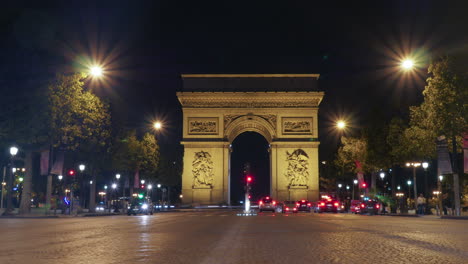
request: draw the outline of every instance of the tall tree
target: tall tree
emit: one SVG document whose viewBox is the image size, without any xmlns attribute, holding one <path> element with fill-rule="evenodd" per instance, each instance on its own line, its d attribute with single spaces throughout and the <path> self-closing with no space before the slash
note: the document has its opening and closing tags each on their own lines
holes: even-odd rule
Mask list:
<svg viewBox="0 0 468 264">
<path fill-rule="evenodd" d="M 120 171 L 124 172 L 128 175 L 140 174 L 148 179 L 154 179 L 156 170 L 157 170 L 159 163 L 159 147 L 156 139 L 154 135 L 149 133 L 144 134 L 142 140 L 138 139 L 135 129 L 123 135 L 120 135 L 116 137 L 112 152 L 113 167 Z"/>
<path fill-rule="evenodd" d="M 100 154 L 106 151 L 111 133 L 110 128 L 110 116 L 109 105 L 104 102 L 90 91 L 84 89 L 84 80 L 88 77 L 83 72 L 70 75 L 57 74 L 56 78 L 51 82 L 48 88 L 49 130 L 48 136 L 49 142 L 56 149 L 77 151 L 81 150 L 89 153 Z M 48 175 L 47 199 L 46 203 L 50 203 L 52 175 Z M 89 159 L 94 164 L 98 164 L 101 158 L 94 154 L 95 159 Z M 94 199 L 91 199 L 90 204 L 91 208 L 94 208 L 93 203 Z M 92 170 L 94 182 L 96 170 Z"/>
<path fill-rule="evenodd" d="M 461 143 L 461 139 L 464 133 L 468 131 L 468 78 L 465 63 L 458 59 L 447 57 L 442 57 L 430 65 L 428 69 L 430 76 L 427 80 L 427 85 L 423 91 L 424 101 L 420 106 L 411 109 L 411 126 L 408 133 L 413 132 L 421 141 L 421 147 L 425 147 L 430 149 L 435 150 L 435 139 L 437 136 L 444 135 L 451 141 L 452 147 L 452 154 L 455 206 L 458 216 L 460 212 L 460 187 L 457 167 L 457 148 Z"/>
</svg>

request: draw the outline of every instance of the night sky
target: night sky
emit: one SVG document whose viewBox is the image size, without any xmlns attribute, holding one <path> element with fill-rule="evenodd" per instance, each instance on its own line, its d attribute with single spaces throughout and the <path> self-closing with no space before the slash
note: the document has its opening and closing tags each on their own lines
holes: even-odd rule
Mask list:
<svg viewBox="0 0 468 264">
<path fill-rule="evenodd" d="M 71 72 L 84 69 L 91 61 L 102 63 L 106 68 L 106 81 L 89 84 L 100 96 L 109 100 L 122 121 L 129 127 L 147 130 L 156 118 L 163 119 L 166 129 L 159 139 L 162 144 L 178 144 L 181 138 L 181 108 L 175 95 L 182 85 L 180 74 L 187 73 L 320 73 L 319 86 L 326 94 L 320 109 L 320 159 L 330 159 L 338 143 L 338 136 L 331 128 L 336 118 L 345 117 L 352 126 L 348 133 L 352 133 L 367 124 L 367 116 L 378 108 L 386 118 L 407 113 L 408 106 L 421 103 L 428 63 L 435 56 L 462 53 L 468 48 L 468 20 L 466 4 L 449 1 L 348 1 L 343 4 L 333 1 L 218 1 L 214 2 L 194 1 L 115 1 L 47 1 L 22 2 L 13 6 L 2 5 L 0 12 L 0 77 L 2 81 L 24 86 L 27 80 L 46 80 L 58 71 Z M 398 72 L 399 59 L 411 55 L 417 62 L 418 70 L 411 75 Z"/>
</svg>

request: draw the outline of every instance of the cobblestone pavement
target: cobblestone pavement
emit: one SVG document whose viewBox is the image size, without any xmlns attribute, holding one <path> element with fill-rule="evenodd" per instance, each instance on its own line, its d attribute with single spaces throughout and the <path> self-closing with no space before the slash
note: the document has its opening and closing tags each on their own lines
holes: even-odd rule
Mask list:
<svg viewBox="0 0 468 264">
<path fill-rule="evenodd" d="M 256 216 L 238 216 L 232 211 L 161 213 L 150 216 L 117 216 L 86 218 L 36 219 L 0 219 L 0 263 L 61 263 L 263 263 L 461 263 L 468 263 L 468 221 L 449 219 L 352 215 L 348 214 L 325 214 L 303 213 L 288 215 L 262 213 Z"/>
</svg>

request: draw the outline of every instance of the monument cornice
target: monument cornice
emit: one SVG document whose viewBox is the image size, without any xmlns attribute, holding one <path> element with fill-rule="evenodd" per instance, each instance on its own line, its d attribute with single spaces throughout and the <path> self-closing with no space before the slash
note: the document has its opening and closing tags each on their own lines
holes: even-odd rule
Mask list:
<svg viewBox="0 0 468 264">
<path fill-rule="evenodd" d="M 313 107 L 318 107 L 324 95 L 324 92 L 178 92 L 177 95 L 182 106 L 186 108 L 290 108 Z"/>
</svg>

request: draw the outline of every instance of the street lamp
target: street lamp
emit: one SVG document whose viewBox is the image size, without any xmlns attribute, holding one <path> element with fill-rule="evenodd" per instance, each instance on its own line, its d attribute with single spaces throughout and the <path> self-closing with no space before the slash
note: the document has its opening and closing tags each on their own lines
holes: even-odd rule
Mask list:
<svg viewBox="0 0 468 264">
<path fill-rule="evenodd" d="M 63 175 L 58 175 L 58 179 L 60 182 L 63 178 Z"/>
<path fill-rule="evenodd" d="M 422 164 L 419 162 L 409 162 L 405 164 L 408 167 L 412 167 L 413 169 L 413 180 L 414 198 L 414 202 L 416 202 L 417 198 L 417 189 L 416 172 L 416 168 L 421 166 Z"/>
<path fill-rule="evenodd" d="M 342 120 L 338 120 L 340 121 L 337 121 L 336 125 L 338 129 L 344 129 L 346 127 L 346 123 Z"/>
<path fill-rule="evenodd" d="M 380 175 L 381 180 L 384 180 L 385 174 L 384 172 L 381 172 Z"/>
<path fill-rule="evenodd" d="M 7 208 L 5 212 L 4 211 L 4 215 L 8 215 L 12 213 L 13 209 L 12 199 L 13 179 L 13 173 L 15 173 L 11 170 L 7 170 L 9 171 L 8 175 L 7 188 Z M 14 158 L 17 154 L 19 150 L 16 146 L 12 146 L 9 150 L 11 155 L 10 162 L 10 167 L 13 168 L 14 164 Z M 2 203 L 3 201 L 3 190 L 2 191 Z M 3 189 L 3 185 L 2 184 L 2 189 Z"/>
<path fill-rule="evenodd" d="M 141 180 L 140 183 L 143 184 L 145 183 L 145 180 Z"/>
<path fill-rule="evenodd" d="M 412 181 L 410 180 L 407 181 L 408 187 L 408 194 L 409 192 L 408 197 L 410 200 L 411 198 L 411 187 Z M 416 199 L 418 198 L 416 198 L 414 202 L 416 202 Z"/>
<path fill-rule="evenodd" d="M 352 196 L 354 201 L 355 197 L 354 192 L 355 186 L 356 185 L 358 184 L 358 180 L 356 179 L 355 179 L 353 181 L 354 184 L 352 190 Z"/>
<path fill-rule="evenodd" d="M 410 70 L 414 68 L 414 61 L 411 59 L 404 59 L 401 63 L 401 67 L 405 70 Z"/>
<path fill-rule="evenodd" d="M 117 180 L 119 180 L 121 176 L 120 174 L 116 174 L 115 176 Z"/>
<path fill-rule="evenodd" d="M 103 72 L 103 69 L 99 66 L 95 65 L 95 66 L 90 67 L 90 74 L 95 77 L 99 77 L 102 76 Z"/>
<path fill-rule="evenodd" d="M 14 147 L 10 147 L 10 153 L 12 157 L 13 155 L 13 157 L 18 153 L 19 149 L 17 147 L 13 146 Z"/>
<path fill-rule="evenodd" d="M 156 130 L 160 130 L 162 127 L 162 123 L 158 121 L 154 123 L 153 126 Z"/>
</svg>

